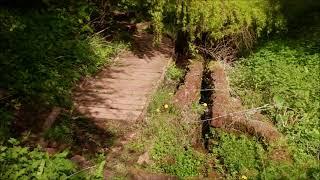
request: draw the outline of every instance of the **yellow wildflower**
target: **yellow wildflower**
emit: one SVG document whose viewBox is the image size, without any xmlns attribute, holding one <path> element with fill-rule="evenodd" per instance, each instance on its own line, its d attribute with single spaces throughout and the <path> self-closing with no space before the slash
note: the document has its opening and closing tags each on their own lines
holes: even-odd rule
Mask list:
<svg viewBox="0 0 320 180">
<path fill-rule="evenodd" d="M 248 179 L 247 176 L 243 175 L 242 175 L 241 179 L 247 180 Z"/>
</svg>

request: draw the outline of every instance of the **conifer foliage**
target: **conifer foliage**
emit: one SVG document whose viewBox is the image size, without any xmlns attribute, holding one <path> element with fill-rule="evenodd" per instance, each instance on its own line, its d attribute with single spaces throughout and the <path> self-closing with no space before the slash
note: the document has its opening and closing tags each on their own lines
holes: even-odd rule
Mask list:
<svg viewBox="0 0 320 180">
<path fill-rule="evenodd" d="M 218 47 L 219 51 L 225 47 L 220 47 L 222 43 L 233 48 L 220 53 L 228 53 L 244 48 L 248 48 L 252 46 L 255 38 L 265 34 L 278 31 L 284 29 L 286 22 L 280 12 L 281 9 L 280 2 L 267 0 L 179 0 L 175 1 L 161 0 L 154 0 L 154 5 L 150 10 L 156 35 L 156 42 L 160 41 L 162 29 L 167 25 L 175 27 L 176 33 L 185 34 L 179 40 L 179 34 L 177 41 L 188 41 L 180 44 L 184 45 L 187 44 L 187 51 L 193 53 L 199 50 L 211 55 L 219 53 L 215 52 L 210 48 L 213 46 Z M 167 18 L 173 14 L 175 14 L 175 18 Z"/>
</svg>

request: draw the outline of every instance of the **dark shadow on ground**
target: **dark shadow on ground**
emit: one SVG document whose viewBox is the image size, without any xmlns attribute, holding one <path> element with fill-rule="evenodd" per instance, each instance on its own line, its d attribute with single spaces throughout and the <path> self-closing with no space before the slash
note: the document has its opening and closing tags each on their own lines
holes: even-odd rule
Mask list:
<svg viewBox="0 0 320 180">
<path fill-rule="evenodd" d="M 116 137 L 115 133 L 107 130 L 107 129 L 100 126 L 90 119 L 83 117 L 72 117 L 69 115 L 64 114 L 60 118 L 49 131 L 45 133 L 46 143 L 44 149 L 50 149 L 52 148 L 58 151 L 69 149 L 72 155 L 77 155 L 94 156 L 98 153 L 107 153 L 109 149 L 114 143 Z"/>
<path fill-rule="evenodd" d="M 149 59 L 153 57 L 159 52 L 163 54 L 167 55 L 167 57 L 172 56 L 173 43 L 172 42 L 169 38 L 163 38 L 161 43 L 159 44 L 154 44 L 153 41 L 154 35 L 146 33 L 138 33 L 134 35 L 134 36 L 132 44 L 132 49 L 131 49 L 135 55 L 142 59 L 147 57 Z"/>
<path fill-rule="evenodd" d="M 150 79 L 154 80 L 155 74 L 162 73 L 163 66 L 158 64 L 165 58 L 170 58 L 173 54 L 173 49 L 172 42 L 168 39 L 164 38 L 162 43 L 157 47 L 153 47 L 153 35 L 146 33 L 136 33 L 133 37 L 133 42 L 131 51 L 122 53 L 118 58 L 121 59 L 111 66 L 104 69 L 92 77 L 84 79 L 73 91 L 73 98 L 76 105 L 77 109 L 88 117 L 94 117 L 96 122 L 100 123 L 98 119 L 107 119 L 111 117 L 121 120 L 124 114 L 130 113 L 134 117 L 138 111 L 142 111 L 141 101 L 145 102 L 142 95 L 147 95 L 145 90 L 151 86 Z M 141 67 L 141 63 L 143 65 L 159 66 L 159 69 L 148 69 L 148 67 Z M 129 96 L 138 95 L 137 97 L 127 98 Z M 141 77 L 141 82 L 136 80 Z M 131 77 L 133 72 L 135 77 Z M 121 83 L 122 79 L 125 83 Z M 120 104 L 124 106 L 119 107 Z M 100 118 L 102 114 L 104 117 Z M 132 78 L 132 82 L 129 80 Z M 159 79 L 155 79 L 156 82 Z M 120 101 L 122 103 L 116 103 Z"/>
</svg>

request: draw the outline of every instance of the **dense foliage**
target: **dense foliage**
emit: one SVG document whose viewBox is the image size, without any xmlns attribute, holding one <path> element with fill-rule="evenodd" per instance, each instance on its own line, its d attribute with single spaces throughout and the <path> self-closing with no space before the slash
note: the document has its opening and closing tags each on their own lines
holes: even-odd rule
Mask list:
<svg viewBox="0 0 320 180">
<path fill-rule="evenodd" d="M 316 14 L 319 12 L 320 6 L 320 1 L 312 0 L 279 0 L 281 7 L 281 11 L 283 15 L 288 22 L 287 24 L 289 28 L 298 28 L 302 26 L 300 25 L 311 24 L 318 21 L 319 21 L 319 15 Z"/>
<path fill-rule="evenodd" d="M 73 10 L 65 8 L 37 9 L 12 9 L 0 8 L 0 39 L 1 37 L 0 48 L 3 50 L 0 55 L 0 66 L 6 68 L 0 68 L 0 88 L 1 92 L 5 92 L 0 102 L 0 112 L 1 124 L 0 128 L 1 140 L 5 139 L 9 134 L 8 128 L 14 117 L 12 111 L 19 111 L 22 106 L 27 106 L 31 111 L 41 109 L 49 108 L 52 106 L 71 107 L 71 90 L 80 78 L 93 73 L 109 63 L 112 57 L 125 47 L 124 43 L 112 42 L 107 42 L 100 34 L 93 34 L 93 29 L 90 23 L 90 15 L 94 10 L 94 6 L 81 4 Z"/>
<path fill-rule="evenodd" d="M 240 96 L 244 103 L 249 107 L 256 107 L 269 104 L 274 107 L 265 111 L 266 115 L 272 119 L 276 125 L 286 137 L 289 145 L 289 149 L 293 152 L 294 167 L 299 167 L 303 166 L 305 170 L 299 172 L 306 172 L 308 169 L 317 168 L 317 162 L 319 159 L 319 151 L 320 133 L 319 129 L 320 125 L 319 119 L 320 115 L 319 95 L 320 91 L 319 85 L 320 79 L 319 72 L 320 66 L 319 26 L 306 30 L 294 39 L 288 38 L 277 38 L 265 43 L 252 55 L 247 58 L 241 60 L 236 64 L 236 68 L 232 74 L 232 82 L 236 95 Z"/>
<path fill-rule="evenodd" d="M 217 39 L 236 34 L 241 33 L 247 29 L 252 29 L 259 34 L 263 31 L 271 31 L 274 26 L 282 27 L 283 23 L 281 17 L 275 16 L 279 14 L 279 5 L 270 3 L 270 1 L 266 0 L 239 0 L 241 1 L 231 0 L 226 1 L 218 0 L 213 0 L 209 1 L 201 0 L 195 0 L 189 2 L 186 13 L 189 20 L 185 17 L 182 21 L 184 29 L 188 31 L 193 35 L 190 36 L 199 36 L 206 31 L 212 39 Z"/>
<path fill-rule="evenodd" d="M 18 141 L 14 139 L 10 139 L 7 146 L 0 146 L 0 179 L 37 179 L 41 180 L 46 179 L 103 179 L 103 169 L 105 162 L 104 157 L 97 159 L 97 164 L 88 169 L 83 170 L 79 170 L 73 162 L 67 158 L 68 152 L 66 151 L 49 156 L 47 153 L 41 151 L 39 148 L 31 149 L 30 148 L 21 146 Z"/>
<path fill-rule="evenodd" d="M 259 0 L 251 0 L 247 1 L 243 0 L 229 0 L 225 1 L 221 0 L 194 0 L 178 1 L 156 0 L 154 2 L 155 6 L 151 8 L 151 12 L 155 33 L 156 31 L 156 41 L 160 41 L 162 30 L 165 26 L 166 28 L 165 32 L 174 31 L 174 33 L 169 32 L 169 34 L 176 34 L 177 45 L 186 47 L 177 47 L 177 52 L 182 53 L 189 52 L 193 53 L 200 51 L 207 53 L 212 53 L 210 49 L 217 41 L 224 39 L 232 39 L 232 46 L 236 46 L 238 50 L 242 48 L 250 48 L 255 40 L 255 37 L 265 34 L 282 30 L 285 28 L 285 20 L 280 12 L 281 8 L 279 1 Z M 199 46 L 204 47 L 204 49 L 197 47 Z"/>
<path fill-rule="evenodd" d="M 29 148 L 19 146 L 17 141 L 13 139 L 10 140 L 11 146 L 0 146 L 0 164 L 1 162 L 0 171 L 0 178 L 3 179 L 52 179 L 65 178 L 75 172 L 76 172 L 76 168 L 74 164 L 70 161 L 66 159 L 67 152 L 62 153 L 51 157 L 37 149 L 31 151 Z"/>
<path fill-rule="evenodd" d="M 98 36 L 92 36 L 90 37 L 81 35 L 91 29 L 84 21 L 84 17 L 80 16 L 72 16 L 64 9 L 44 13 L 38 12 L 10 12 L 2 9 L 0 18 L 6 23 L 1 23 L 1 42 L 0 47 L 4 50 L 1 54 L 1 65 L 7 68 L 1 68 L 0 86 L 10 91 L 10 94 L 19 95 L 19 99 L 26 102 L 35 101 L 42 104 L 55 104 L 62 105 L 66 104 L 67 97 L 70 95 L 70 89 L 79 78 L 87 74 L 92 73 L 107 62 L 109 57 L 116 53 L 119 48 L 118 45 L 104 42 L 102 38 Z"/>
<path fill-rule="evenodd" d="M 1 179 L 57 179 L 64 178 L 77 171 L 76 165 L 69 161 L 66 153 L 58 154 L 52 157 L 38 149 L 32 149 L 15 144 L 7 146 L 6 141 L 12 136 L 11 132 L 17 133 L 12 125 L 13 120 L 23 121 L 31 119 L 36 117 L 17 117 L 17 113 L 26 106 L 30 112 L 57 106 L 69 108 L 73 105 L 71 99 L 71 91 L 75 84 L 83 77 L 96 72 L 102 67 L 111 63 L 111 58 L 125 47 L 123 43 L 113 42 L 108 42 L 99 34 L 95 34 L 91 20 L 91 15 L 97 12 L 93 4 L 82 1 L 76 3 L 66 4 L 48 0 L 45 4 L 33 1 L 29 3 L 39 5 L 25 8 L 23 2 L 17 1 L 5 7 L 0 7 L 0 46 L 2 50 L 0 54 L 0 143 L 0 160 L 1 164 L 0 169 Z M 24 127 L 28 129 L 34 127 Z M 60 132 L 56 132 L 61 136 Z"/>
<path fill-rule="evenodd" d="M 237 136 L 223 132 L 215 131 L 217 143 L 212 148 L 213 154 L 215 154 L 218 159 L 216 161 L 215 168 L 228 179 L 319 179 L 320 175 L 319 172 L 319 168 L 317 160 L 305 159 L 305 156 L 300 157 L 295 156 L 295 161 L 291 162 L 290 160 L 278 160 L 275 158 L 281 158 L 281 154 L 272 154 L 277 146 L 267 146 L 259 141 L 258 139 L 245 136 Z"/>
</svg>

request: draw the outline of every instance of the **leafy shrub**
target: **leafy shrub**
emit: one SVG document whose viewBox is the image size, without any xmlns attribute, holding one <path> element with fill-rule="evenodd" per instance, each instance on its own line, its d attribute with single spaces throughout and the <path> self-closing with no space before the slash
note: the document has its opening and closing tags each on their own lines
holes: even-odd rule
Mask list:
<svg viewBox="0 0 320 180">
<path fill-rule="evenodd" d="M 171 25 L 175 26 L 174 30 L 178 33 L 176 38 L 178 46 L 184 46 L 176 48 L 179 51 L 187 52 L 184 50 L 189 50 L 193 53 L 203 49 L 197 47 L 197 45 L 204 43 L 203 44 L 206 51 L 210 51 L 210 46 L 215 45 L 216 41 L 226 38 L 230 39 L 234 38 L 236 46 L 242 46 L 242 43 L 245 43 L 244 47 L 248 46 L 254 42 L 255 36 L 259 36 L 263 34 L 283 30 L 286 22 L 280 11 L 280 1 L 258 0 L 248 0 L 244 1 L 234 0 L 198 0 L 176 1 L 156 0 L 151 3 L 150 11 L 153 23 L 153 29 L 156 35 L 155 41 L 158 42 L 161 38 L 162 33 L 166 31 L 162 29 Z"/>
<path fill-rule="evenodd" d="M 270 165 L 267 171 L 273 169 L 272 173 L 276 176 L 277 173 L 284 174 L 285 169 L 290 169 L 286 177 L 292 176 L 299 177 L 306 177 L 309 170 L 317 168 L 316 162 L 319 156 L 319 152 L 320 130 L 319 132 L 320 123 L 319 119 L 320 115 L 320 98 L 319 94 L 320 90 L 319 84 L 320 80 L 319 72 L 320 62 L 319 34 L 317 30 L 320 27 L 311 28 L 317 31 L 307 31 L 302 34 L 301 37 L 294 40 L 286 38 L 281 38 L 275 39 L 264 44 L 252 55 L 239 61 L 235 66 L 234 70 L 231 74 L 231 82 L 236 95 L 240 96 L 244 103 L 249 107 L 257 107 L 266 104 L 270 104 L 274 107 L 263 112 L 273 120 L 276 125 L 286 137 L 288 141 L 288 145 L 293 155 L 294 166 L 276 166 Z"/>
<path fill-rule="evenodd" d="M 301 161 L 296 161 L 292 163 L 284 161 L 279 161 L 270 159 L 270 154 L 274 148 L 270 147 L 265 148 L 257 139 L 244 136 L 237 136 L 221 132 L 215 131 L 217 136 L 218 142 L 212 149 L 214 154 L 217 158 L 215 168 L 229 179 L 242 179 L 246 177 L 250 179 L 318 179 L 320 175 L 319 170 L 318 161 L 311 161 L 303 158 L 306 157 L 299 157 Z"/>
<path fill-rule="evenodd" d="M 117 53 L 119 49 L 123 47 L 117 43 L 109 43 L 105 41 L 99 36 L 88 36 L 87 23 L 88 18 L 83 12 L 76 15 L 72 14 L 64 9 L 57 9 L 43 13 L 38 11 L 19 11 L 0 9 L 0 19 L 6 23 L 1 23 L 1 27 L 0 36 L 2 40 L 0 44 L 0 48 L 4 50 L 0 57 L 1 66 L 5 66 L 7 68 L 1 68 L 0 72 L 1 76 L 0 81 L 0 87 L 7 89 L 21 101 L 37 104 L 43 104 L 67 106 L 70 105 L 70 90 L 81 77 L 95 72 L 102 66 L 110 61 L 110 57 Z"/>
<path fill-rule="evenodd" d="M 257 176 L 261 170 L 261 156 L 264 152 L 263 147 L 258 143 L 254 140 L 249 139 L 248 137 L 242 136 L 239 137 L 225 133 L 221 133 L 219 136 L 219 143 L 217 147 L 212 150 L 219 158 L 226 170 L 227 175 L 233 177 L 240 177 L 244 175 L 248 177 L 257 177 Z M 219 170 L 223 171 L 224 167 Z"/>
<path fill-rule="evenodd" d="M 71 161 L 66 159 L 67 152 L 60 153 L 50 157 L 46 153 L 42 152 L 38 149 L 31 150 L 28 148 L 19 146 L 17 141 L 13 139 L 10 139 L 11 146 L 0 146 L 0 164 L 1 162 L 0 171 L 0 179 L 63 179 L 70 175 L 76 171 L 76 169 L 74 165 Z"/>
<path fill-rule="evenodd" d="M 184 74 L 184 71 L 180 68 L 178 68 L 175 64 L 171 64 L 168 68 L 166 74 L 166 78 L 169 80 L 175 81 L 179 81 L 183 78 Z"/>
<path fill-rule="evenodd" d="M 103 179 L 103 174 L 104 166 L 106 162 L 103 154 L 98 155 L 94 163 L 97 165 L 83 171 L 84 170 L 78 170 L 76 166 L 72 161 L 68 159 L 68 152 L 66 151 L 50 156 L 45 152 L 41 151 L 39 148 L 31 149 L 27 147 L 20 146 L 18 141 L 11 138 L 8 142 L 6 146 L 0 144 L 0 179 L 67 179 Z"/>
</svg>

